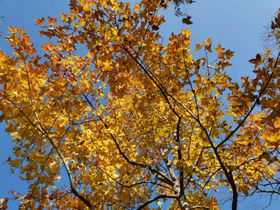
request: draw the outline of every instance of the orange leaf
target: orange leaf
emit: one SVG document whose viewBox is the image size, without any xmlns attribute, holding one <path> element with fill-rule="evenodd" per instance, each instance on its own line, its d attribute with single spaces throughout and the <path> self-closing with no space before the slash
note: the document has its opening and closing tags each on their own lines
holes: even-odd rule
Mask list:
<svg viewBox="0 0 280 210">
<path fill-rule="evenodd" d="M 57 22 L 56 18 L 54 18 L 48 17 L 48 22 L 50 26 L 51 24 L 51 26 L 56 24 L 56 20 Z"/>
<path fill-rule="evenodd" d="M 136 11 L 140 10 L 141 6 L 140 4 L 135 4 L 134 10 Z"/>
<path fill-rule="evenodd" d="M 211 38 L 210 38 L 204 41 L 205 46 L 206 45 L 211 45 L 212 43 Z"/>
<path fill-rule="evenodd" d="M 37 25 L 41 25 L 44 24 L 45 20 L 45 19 L 43 16 L 42 18 L 36 19 L 35 20 L 35 21 Z"/>
</svg>

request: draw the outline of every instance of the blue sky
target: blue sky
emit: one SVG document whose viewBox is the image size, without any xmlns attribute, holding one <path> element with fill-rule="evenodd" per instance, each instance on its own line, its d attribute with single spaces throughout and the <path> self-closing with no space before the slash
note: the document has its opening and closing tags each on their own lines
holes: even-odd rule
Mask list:
<svg viewBox="0 0 280 210">
<path fill-rule="evenodd" d="M 220 43 L 223 47 L 228 48 L 235 52 L 235 56 L 233 59 L 233 67 L 230 69 L 230 73 L 236 81 L 242 76 L 250 76 L 252 71 L 252 65 L 248 65 L 248 60 L 254 57 L 257 52 L 263 50 L 266 45 L 264 38 L 266 29 L 269 25 L 274 13 L 280 6 L 280 2 L 276 0 L 213 0 L 209 1 L 201 0 L 197 0 L 197 3 L 187 7 L 187 13 L 192 16 L 193 25 L 187 26 L 192 32 L 192 46 L 211 37 L 214 44 Z M 16 27 L 24 27 L 27 33 L 31 35 L 31 40 L 39 47 L 42 40 L 38 33 L 38 27 L 36 27 L 34 22 L 35 18 L 51 16 L 58 17 L 60 12 L 64 12 L 68 10 L 67 1 L 59 0 L 0 0 L 0 16 L 4 16 L 4 19 L 0 20 L 0 31 L 2 35 L 0 39 L 0 48 L 6 52 L 10 52 L 8 43 L 3 40 L 3 37 L 7 35 L 7 26 L 10 25 Z M 22 181 L 18 179 L 18 172 L 13 175 L 9 175 L 9 167 L 4 162 L 12 152 L 12 146 L 11 139 L 4 130 L 4 125 L 0 124 L 0 131 L 1 144 L 0 149 L 0 198 L 7 196 L 9 191 L 20 191 L 25 192 L 26 186 Z M 187 27 L 181 23 L 181 19 L 174 16 L 174 10 L 169 10 L 165 13 L 167 18 L 167 22 L 161 29 L 166 41 L 171 32 L 177 33 L 181 29 Z M 269 197 L 263 197 L 257 196 L 251 199 L 240 200 L 240 209 L 261 209 L 267 205 L 269 201 Z M 267 210 L 277 210 L 277 201 L 280 203 L 279 197 Z M 9 209 L 17 209 L 17 203 L 12 201 Z M 229 209 L 228 202 L 221 209 Z"/>
</svg>

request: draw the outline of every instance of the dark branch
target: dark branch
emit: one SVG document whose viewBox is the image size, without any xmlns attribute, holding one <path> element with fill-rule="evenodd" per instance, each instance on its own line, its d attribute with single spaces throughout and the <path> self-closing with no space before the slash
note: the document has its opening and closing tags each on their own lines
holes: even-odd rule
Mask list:
<svg viewBox="0 0 280 210">
<path fill-rule="evenodd" d="M 232 137 L 238 130 L 246 121 L 247 119 L 250 115 L 258 103 L 259 103 L 260 99 L 266 90 L 274 74 L 272 71 L 265 85 L 259 93 L 258 97 L 257 98 L 248 112 L 243 119 L 233 131 L 221 142 L 217 145 L 217 149 Z M 280 52 L 279 52 L 275 63 L 274 68 L 277 67 L 278 59 L 279 61 Z"/>
<path fill-rule="evenodd" d="M 160 195 L 156 196 L 156 197 L 151 199 L 147 201 L 137 208 L 137 210 L 140 210 L 152 203 L 160 199 L 167 198 L 178 198 L 175 196 L 161 195 Z"/>
<path fill-rule="evenodd" d="M 150 166 L 143 163 L 140 163 L 130 160 L 127 156 L 122 150 L 115 136 L 111 133 L 109 133 L 109 134 L 111 138 L 115 144 L 120 154 L 129 164 L 143 168 L 148 168 L 152 173 L 156 175 L 159 180 L 171 186 L 175 185 L 174 184 L 173 181 L 172 181 L 165 175 L 159 171 L 155 169 L 154 169 Z M 86 95 L 84 93 L 83 95 L 84 97 L 87 102 L 92 109 L 95 109 L 93 105 Z M 109 127 L 107 123 L 103 120 L 101 116 L 97 115 L 97 116 L 103 124 L 106 129 L 110 128 Z"/>
</svg>

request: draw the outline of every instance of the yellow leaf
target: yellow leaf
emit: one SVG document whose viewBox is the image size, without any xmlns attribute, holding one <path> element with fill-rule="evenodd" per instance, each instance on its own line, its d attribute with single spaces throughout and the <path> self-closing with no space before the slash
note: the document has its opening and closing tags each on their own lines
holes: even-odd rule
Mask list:
<svg viewBox="0 0 280 210">
<path fill-rule="evenodd" d="M 211 45 L 212 43 L 211 38 L 210 38 L 204 41 L 205 46 L 206 45 Z"/>
<path fill-rule="evenodd" d="M 201 44 L 196 44 L 196 51 L 199 51 L 203 46 L 202 42 Z"/>
<path fill-rule="evenodd" d="M 215 48 L 215 50 L 218 54 L 219 56 L 222 55 L 223 51 L 224 53 L 224 47 L 223 49 L 219 43 L 217 48 Z"/>
<path fill-rule="evenodd" d="M 140 10 L 141 6 L 140 4 L 136 3 L 134 9 L 136 11 Z"/>
</svg>

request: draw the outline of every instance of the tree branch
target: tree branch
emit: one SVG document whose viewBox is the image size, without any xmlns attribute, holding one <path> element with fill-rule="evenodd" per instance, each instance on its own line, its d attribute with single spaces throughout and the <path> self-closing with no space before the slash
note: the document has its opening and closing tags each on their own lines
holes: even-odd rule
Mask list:
<svg viewBox="0 0 280 210">
<path fill-rule="evenodd" d="M 113 134 L 112 133 L 108 133 L 115 144 L 120 154 L 128 163 L 132 165 L 137 166 L 144 168 L 148 168 L 153 174 L 156 174 L 157 178 L 161 181 L 171 186 L 175 185 L 174 184 L 174 182 L 168 178 L 169 177 L 165 175 L 159 171 L 155 169 L 154 169 L 150 166 L 143 163 L 140 163 L 130 160 L 127 156 L 122 150 L 117 140 Z M 83 95 L 84 97 L 91 108 L 91 109 L 95 109 L 93 105 L 86 95 L 84 93 Z M 103 124 L 106 129 L 110 128 L 109 127 L 107 123 L 103 120 L 101 116 L 97 115 L 97 116 Z"/>
<path fill-rule="evenodd" d="M 258 103 L 260 99 L 266 90 L 274 74 L 272 71 L 264 87 L 259 93 L 258 97 L 257 98 L 248 112 L 242 120 L 234 130 L 229 134 L 228 135 L 225 139 L 216 146 L 217 149 L 232 137 L 237 131 L 245 122 L 252 112 Z M 278 61 L 279 59 L 280 53 L 279 51 L 274 67 L 275 69 L 277 66 Z"/>
<path fill-rule="evenodd" d="M 140 210 L 152 203 L 160 199 L 165 198 L 178 198 L 175 196 L 161 195 L 160 195 L 156 196 L 156 197 L 151 199 L 147 201 L 137 208 L 137 210 Z"/>
</svg>

